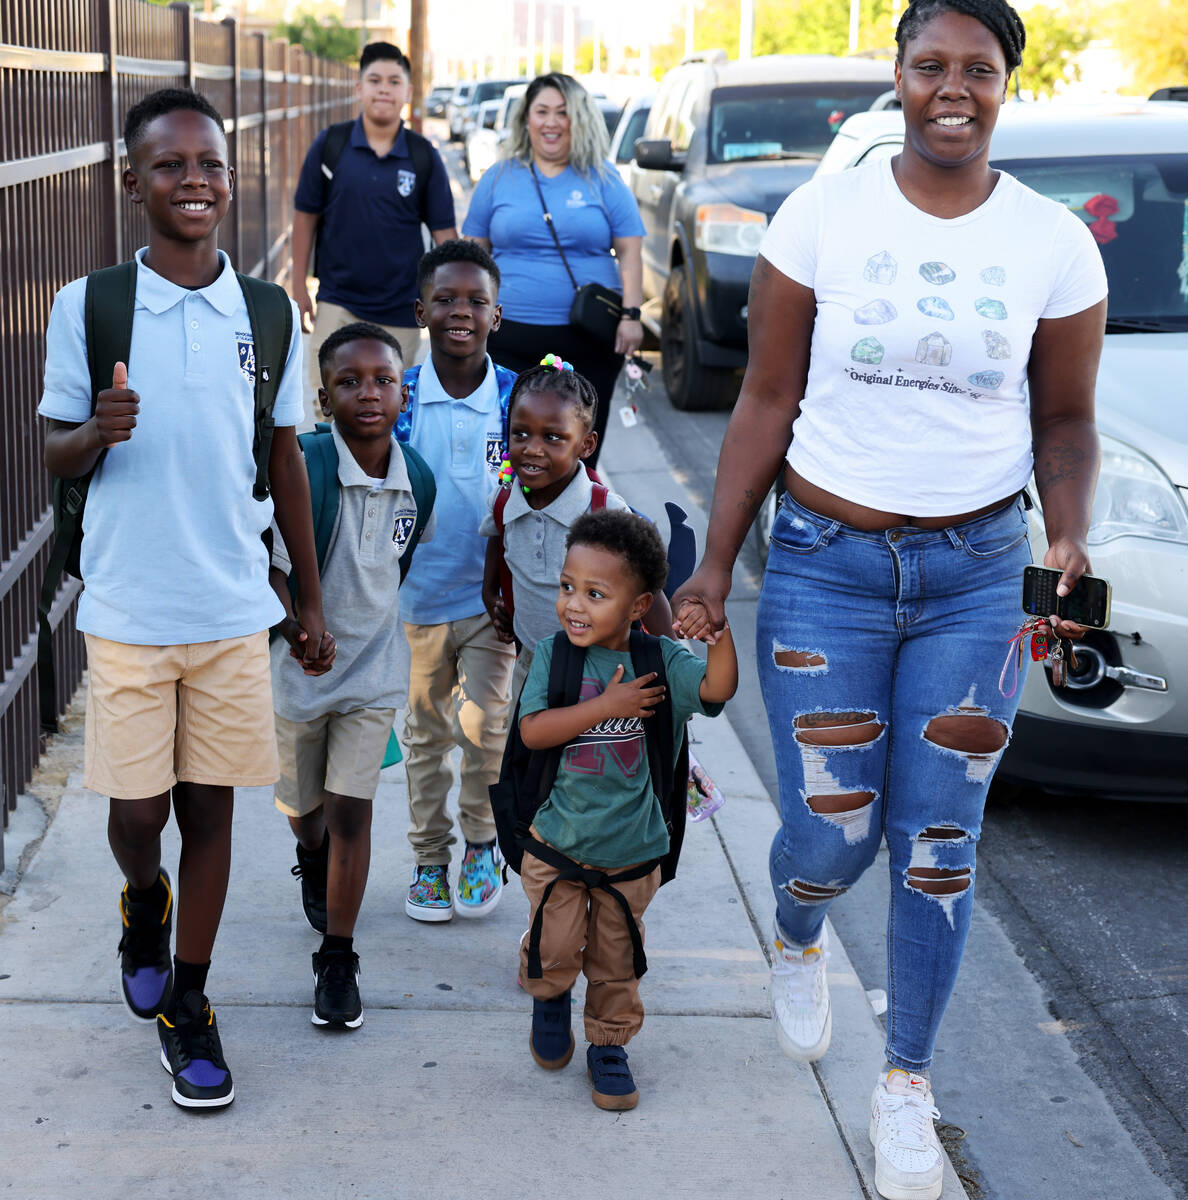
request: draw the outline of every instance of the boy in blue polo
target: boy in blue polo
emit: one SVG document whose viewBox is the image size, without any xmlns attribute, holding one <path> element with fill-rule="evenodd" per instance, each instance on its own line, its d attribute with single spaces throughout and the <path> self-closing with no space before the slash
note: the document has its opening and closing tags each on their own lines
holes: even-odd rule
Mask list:
<svg viewBox="0 0 1188 1200">
<path fill-rule="evenodd" d="M 414 365 L 421 336 L 412 311 L 417 292 L 417 265 L 423 251 L 422 224 L 428 227 L 435 242 L 456 238 L 455 213 L 447 172 L 437 151 L 428 140 L 404 126 L 400 115 L 411 94 L 411 64 L 399 48 L 384 41 L 367 44 L 361 55 L 357 91 L 361 110 L 357 120 L 322 131 L 315 139 L 304 161 L 294 201 L 292 294 L 305 318 L 315 313 L 306 285 L 311 251 L 317 245 L 315 269 L 319 282 L 312 346 L 320 346 L 335 329 L 360 319 L 380 326 L 399 340 L 404 363 Z M 312 355 L 309 374 L 314 393 L 322 383 Z"/>
<path fill-rule="evenodd" d="M 436 516 L 439 536 L 417 553 L 417 568 L 402 589 L 401 609 L 411 656 L 404 745 L 415 874 L 406 899 L 406 913 L 417 921 L 436 922 L 487 914 L 501 895 L 501 866 L 488 788 L 498 777 L 505 740 L 514 650 L 500 640 L 485 609 L 482 593 L 486 539 L 478 533 L 492 492 L 497 488 L 505 441 L 501 380 L 510 382 L 509 374 L 494 366 L 486 351 L 488 334 L 499 323 L 499 271 L 490 255 L 474 242 L 456 239 L 433 248 L 420 260 L 417 320 L 428 329 L 431 354 L 423 365 L 405 374 L 412 394 L 405 433 L 399 423 L 397 433 L 428 462 L 437 483 Z M 446 801 L 454 777 L 449 759 L 455 744 L 462 749 L 459 820 L 466 845 L 453 896 L 447 878 L 454 836 Z"/>
<path fill-rule="evenodd" d="M 268 553 L 261 536 L 274 516 L 291 553 L 302 599 L 300 614 L 303 666 L 314 674 L 330 667 L 334 641 L 324 631 L 308 483 L 294 428 L 302 416 L 301 341 L 294 326 L 276 397 L 269 469 L 272 500 L 253 498 L 254 381 L 257 364 L 246 302 L 230 263 L 217 246 L 218 227 L 228 209 L 234 182 L 220 115 L 201 95 L 180 88 L 153 92 L 129 110 L 123 127 L 129 162 L 122 181 L 130 202 L 143 206 L 149 228 L 148 247 L 139 251 L 129 361 L 116 364 L 112 386 L 92 400 L 84 321 L 86 280 L 75 280 L 57 294 L 49 321 L 42 415 L 49 419 L 44 462 L 55 476 L 75 479 L 96 466 L 87 501 L 80 561 L 85 584 L 76 619 L 86 638 L 89 668 L 84 784 L 110 798 L 107 838 L 127 882 L 121 894 L 121 989 L 133 1016 L 157 1023 L 161 1061 L 172 1077 L 173 1102 L 190 1110 L 226 1106 L 235 1096 L 205 986 L 228 883 L 234 786 L 272 785 L 279 775 L 269 672 L 268 630 L 284 613 L 268 582 Z M 174 899 L 171 877 L 162 867 L 160 836 L 172 809 L 181 834 L 175 958 L 169 962 Z"/>
</svg>

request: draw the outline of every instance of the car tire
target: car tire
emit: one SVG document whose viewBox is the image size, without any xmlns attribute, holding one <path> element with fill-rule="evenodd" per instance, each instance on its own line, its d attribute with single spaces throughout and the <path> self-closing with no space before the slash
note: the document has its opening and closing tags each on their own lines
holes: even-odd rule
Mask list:
<svg viewBox="0 0 1188 1200">
<path fill-rule="evenodd" d="M 738 391 L 737 373 L 732 370 L 702 365 L 697 349 L 697 330 L 691 302 L 687 270 L 683 263 L 672 268 L 666 284 L 662 306 L 660 341 L 662 373 L 666 390 L 673 407 L 681 411 L 704 411 L 729 409 L 737 399 Z"/>
</svg>

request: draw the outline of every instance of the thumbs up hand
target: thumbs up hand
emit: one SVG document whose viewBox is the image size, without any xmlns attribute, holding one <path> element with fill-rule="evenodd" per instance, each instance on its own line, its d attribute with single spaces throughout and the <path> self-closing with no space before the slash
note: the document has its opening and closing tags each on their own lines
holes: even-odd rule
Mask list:
<svg viewBox="0 0 1188 1200">
<path fill-rule="evenodd" d="M 100 444 L 103 448 L 129 440 L 136 425 L 139 408 L 139 394 L 127 388 L 128 376 L 126 364 L 118 361 L 113 368 L 112 388 L 103 390 L 98 395 L 93 419 Z"/>
</svg>

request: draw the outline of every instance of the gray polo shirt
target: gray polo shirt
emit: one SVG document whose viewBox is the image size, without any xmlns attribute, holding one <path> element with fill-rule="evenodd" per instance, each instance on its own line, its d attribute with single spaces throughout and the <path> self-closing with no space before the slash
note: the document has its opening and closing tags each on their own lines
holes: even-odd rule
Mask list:
<svg viewBox="0 0 1188 1200">
<path fill-rule="evenodd" d="M 540 639 L 552 636 L 560 627 L 556 612 L 559 583 L 566 553 L 565 543 L 570 527 L 578 517 L 590 510 L 593 485 L 585 470 L 580 468 L 569 485 L 550 505 L 537 511 L 530 508 L 521 487 L 513 485 L 503 513 L 505 529 L 505 557 L 512 578 L 515 634 L 530 653 Z M 496 491 L 488 500 L 487 511 L 479 530 L 482 536 L 491 537 L 497 534 L 493 513 Z M 608 492 L 606 510 L 625 510 L 630 506 L 617 494 Z"/>
<path fill-rule="evenodd" d="M 403 692 L 397 677 L 398 649 L 401 633 L 398 608 L 399 560 L 415 523 L 416 507 L 402 451 L 393 438 L 387 477 L 382 481 L 370 479 L 359 466 L 335 425 L 331 428 L 338 454 L 339 511 L 321 578 L 323 605 L 327 626 L 338 644 L 333 668 L 322 676 L 306 676 L 282 638 L 272 643 L 271 660 L 275 712 L 291 721 L 306 721 L 330 712 L 344 713 L 363 708 L 399 708 Z M 275 526 L 273 565 L 288 573 L 291 560 Z M 431 516 L 421 542 L 430 538 L 434 521 Z"/>
</svg>

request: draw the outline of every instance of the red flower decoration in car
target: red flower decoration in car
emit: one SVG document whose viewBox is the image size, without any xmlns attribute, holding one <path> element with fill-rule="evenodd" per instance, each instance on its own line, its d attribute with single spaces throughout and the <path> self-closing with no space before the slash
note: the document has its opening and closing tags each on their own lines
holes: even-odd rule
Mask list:
<svg viewBox="0 0 1188 1200">
<path fill-rule="evenodd" d="M 1084 206 L 1085 211 L 1097 219 L 1089 224 L 1089 230 L 1098 243 L 1104 245 L 1118 237 L 1116 224 L 1109 218 L 1119 211 L 1119 202 L 1113 197 L 1105 193 L 1096 195 L 1086 202 Z"/>
</svg>

